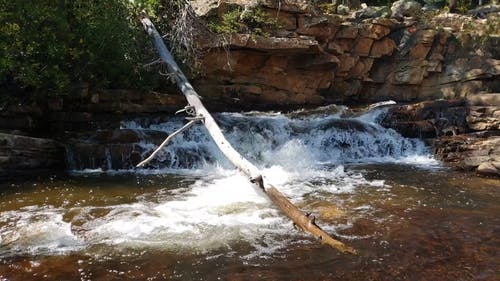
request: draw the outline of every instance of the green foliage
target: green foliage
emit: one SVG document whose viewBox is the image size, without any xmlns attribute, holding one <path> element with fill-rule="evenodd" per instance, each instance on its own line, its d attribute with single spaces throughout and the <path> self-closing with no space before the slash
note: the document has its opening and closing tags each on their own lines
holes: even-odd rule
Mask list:
<svg viewBox="0 0 500 281">
<path fill-rule="evenodd" d="M 231 11 L 227 12 L 223 14 L 220 20 L 214 17 L 208 20 L 207 25 L 208 29 L 215 33 L 220 34 L 227 34 L 240 32 L 243 28 L 241 21 L 240 23 L 240 18 L 242 11 L 240 7 Z"/>
<path fill-rule="evenodd" d="M 241 19 L 245 24 L 249 30 L 253 33 L 257 35 L 268 35 L 266 31 L 278 29 L 278 23 L 276 17 L 272 17 L 261 8 L 256 8 L 249 11 L 242 13 Z"/>
<path fill-rule="evenodd" d="M 1 98 L 5 100 L 10 95 L 23 93 L 54 94 L 59 95 L 71 92 L 72 88 L 81 83 L 87 83 L 96 87 L 137 87 L 141 85 L 140 70 L 137 66 L 137 61 L 143 61 L 144 45 L 148 40 L 141 27 L 131 12 L 132 6 L 128 0 L 62 0 L 58 1 L 44 0 L 37 1 L 25 0 L 0 0 L 0 84 L 2 88 Z"/>
<path fill-rule="evenodd" d="M 337 13 L 336 12 L 336 8 L 335 4 L 329 3 L 323 3 L 318 5 L 319 10 L 324 14 L 329 14 L 329 15 Z"/>
<path fill-rule="evenodd" d="M 242 33 L 250 33 L 262 36 L 268 36 L 270 31 L 277 29 L 279 26 L 276 18 L 272 17 L 261 8 L 255 8 L 244 12 L 240 6 L 224 13 L 221 18 L 213 17 L 207 20 L 207 26 L 211 31 L 219 34 Z"/>
<path fill-rule="evenodd" d="M 469 0 L 458 0 L 456 5 L 456 9 L 459 13 L 466 14 L 468 10 L 473 9 L 475 5 Z"/>
</svg>

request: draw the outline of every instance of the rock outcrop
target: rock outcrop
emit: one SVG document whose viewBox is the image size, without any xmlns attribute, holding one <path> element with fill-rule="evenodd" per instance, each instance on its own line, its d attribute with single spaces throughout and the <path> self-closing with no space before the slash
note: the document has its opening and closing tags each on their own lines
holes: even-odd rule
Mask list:
<svg viewBox="0 0 500 281">
<path fill-rule="evenodd" d="M 0 133 L 0 178 L 7 178 L 17 176 L 15 175 L 29 174 L 43 170 L 56 169 L 65 169 L 66 165 L 64 146 L 58 142 L 50 139 L 36 138 L 18 135 Z"/>
<path fill-rule="evenodd" d="M 444 136 L 453 136 L 468 132 L 468 125 L 466 119 L 468 110 L 466 100 L 462 99 L 456 100 L 446 100 L 428 101 L 415 104 L 403 105 L 392 107 L 381 122 L 383 126 L 394 129 L 406 137 L 415 138 L 434 138 Z"/>
<path fill-rule="evenodd" d="M 437 140 L 435 144 L 436 150 L 436 154 L 444 161 L 458 168 L 466 170 L 474 170 L 481 174 L 491 176 L 500 176 L 500 132 L 496 131 L 497 132 L 488 132 L 472 133 L 451 137 L 444 137 Z"/>
<path fill-rule="evenodd" d="M 251 34 L 232 34 L 223 36 L 225 40 L 219 40 L 213 36 L 206 36 L 199 39 L 198 46 L 204 54 L 201 58 L 202 76 L 194 81 L 207 103 L 226 104 L 231 108 L 249 109 L 248 104 L 252 109 L 289 108 L 295 106 L 311 106 L 330 103 L 369 103 L 390 99 L 402 102 L 422 101 L 442 98 L 446 99 L 463 98 L 479 92 L 499 92 L 500 61 L 496 56 L 495 32 L 487 34 L 490 22 L 452 14 L 442 14 L 430 20 L 409 19 L 403 16 L 414 15 L 416 5 L 408 5 L 413 1 L 399 1 L 394 3 L 394 9 L 401 13 L 401 18 L 359 18 L 323 13 L 307 5 L 306 1 L 290 1 L 279 1 L 283 5 L 277 8 L 274 1 L 258 1 L 259 7 L 280 24 L 278 29 L 266 31 L 266 36 Z M 200 17 L 219 17 L 226 12 L 228 3 L 246 7 L 250 1 L 227 1 L 215 1 L 200 13 Z M 484 48 L 477 48 L 479 38 Z M 193 6 L 198 10 L 196 3 L 201 1 L 193 1 Z M 474 26 L 470 31 L 465 29 Z"/>
<path fill-rule="evenodd" d="M 103 171 L 110 170 L 132 169 L 136 165 L 143 160 L 144 155 L 149 155 L 153 149 L 154 145 L 148 148 L 140 145 L 141 142 L 153 143 L 158 145 L 168 136 L 164 132 L 152 130 L 142 130 L 140 131 L 128 129 L 115 129 L 111 130 L 100 130 L 93 132 L 75 133 L 71 138 L 66 141 L 66 146 L 69 153 L 67 158 L 68 164 L 68 168 L 72 170 L 93 169 L 99 169 Z"/>
<path fill-rule="evenodd" d="M 91 90 L 84 88 L 78 94 L 49 99 L 45 104 L 16 104 L 3 109 L 0 113 L 0 131 L 10 133 L 40 136 L 44 137 L 49 136 L 54 137 L 67 131 L 80 131 L 106 129 L 119 127 L 121 121 L 129 116 L 170 115 L 185 105 L 185 99 L 174 90 L 173 94 L 134 90 Z"/>
<path fill-rule="evenodd" d="M 500 176 L 500 93 L 486 93 L 472 96 L 466 99 L 454 100 L 440 100 L 423 102 L 414 104 L 391 107 L 381 124 L 394 129 L 405 136 L 432 139 L 433 146 L 436 156 L 446 163 L 463 170 L 474 171 L 487 176 Z"/>
<path fill-rule="evenodd" d="M 438 139 L 435 145 L 436 149 L 436 154 L 441 157 L 444 161 L 452 163 L 463 169 L 470 170 L 476 170 L 478 173 L 491 176 L 500 176 L 500 93 L 483 93 L 472 96 L 467 99 L 467 113 L 466 120 L 469 133 L 452 137 L 443 137 Z"/>
</svg>

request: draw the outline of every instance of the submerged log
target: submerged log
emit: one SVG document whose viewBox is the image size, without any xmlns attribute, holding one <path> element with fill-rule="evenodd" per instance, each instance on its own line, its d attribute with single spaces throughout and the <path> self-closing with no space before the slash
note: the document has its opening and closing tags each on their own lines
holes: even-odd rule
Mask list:
<svg viewBox="0 0 500 281">
<path fill-rule="evenodd" d="M 225 138 L 216 122 L 202 103 L 198 95 L 175 61 L 173 57 L 165 45 L 161 36 L 147 16 L 142 16 L 141 21 L 146 31 L 151 37 L 163 63 L 166 64 L 168 71 L 186 98 L 189 104 L 188 108 L 197 120 L 201 120 L 204 124 L 213 140 L 228 160 L 247 176 L 251 182 L 258 186 L 280 209 L 285 214 L 293 221 L 295 225 L 301 229 L 310 233 L 318 239 L 336 249 L 342 252 L 356 254 L 356 250 L 333 238 L 320 228 L 315 222 L 314 217 L 307 215 L 298 208 L 266 179 L 264 178 L 259 169 L 236 151 Z M 168 141 L 165 141 L 163 145 Z"/>
</svg>

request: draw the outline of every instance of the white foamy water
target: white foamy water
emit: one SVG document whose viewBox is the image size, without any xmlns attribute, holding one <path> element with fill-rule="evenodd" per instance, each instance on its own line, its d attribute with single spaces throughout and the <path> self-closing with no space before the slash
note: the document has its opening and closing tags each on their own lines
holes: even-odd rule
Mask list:
<svg viewBox="0 0 500 281">
<path fill-rule="evenodd" d="M 169 173 L 196 176 L 196 181 L 180 189 L 159 188 L 158 202 L 150 202 L 139 195 L 133 203 L 103 206 L 86 205 L 69 209 L 62 209 L 34 206 L 20 210 L 0 213 L 0 224 L 6 225 L 0 230 L 1 246 L 5 255 L 16 253 L 59 253 L 91 247 L 100 246 L 111 251 L 117 247 L 146 248 L 150 247 L 180 251 L 206 252 L 215 249 L 231 249 L 236 243 L 246 243 L 256 250 L 251 256 L 269 253 L 284 247 L 289 239 L 304 239 L 304 235 L 294 230 L 290 221 L 278 212 L 262 192 L 252 185 L 224 159 L 202 126 L 197 126 L 172 141 L 149 168 L 133 171 L 139 174 Z M 354 118 L 341 118 L 339 114 L 328 114 L 316 113 L 311 116 L 274 114 L 221 114 L 217 118 L 228 139 L 238 151 L 263 170 L 264 175 L 295 203 L 303 205 L 315 200 L 330 201 L 338 195 L 353 193 L 359 187 L 370 188 L 374 192 L 388 187 L 382 179 L 368 180 L 359 172 L 353 172 L 343 168 L 346 163 L 400 163 L 423 166 L 431 166 L 437 164 L 421 140 L 405 139 L 394 131 L 383 128 L 376 123 L 376 119 L 384 112 L 381 108 L 371 112 Z M 181 118 L 170 122 L 143 127 L 137 122 L 124 122 L 122 127 L 140 131 L 144 129 L 171 132 L 183 125 Z M 155 148 L 153 144 L 144 141 L 139 144 L 143 149 L 144 157 Z M 326 230 L 335 232 L 350 225 L 321 225 Z M 100 171 L 92 170 L 79 173 L 94 173 Z"/>
<path fill-rule="evenodd" d="M 44 254 L 63 253 L 81 248 L 84 244 L 84 241 L 77 237 L 71 230 L 71 224 L 63 220 L 62 209 L 51 208 L 50 206 L 42 207 L 34 206 L 30 206 L 17 211 L 11 211 L 0 213 L 0 223 L 3 224 L 0 233 L 0 256 L 6 256 L 18 254 Z"/>
</svg>

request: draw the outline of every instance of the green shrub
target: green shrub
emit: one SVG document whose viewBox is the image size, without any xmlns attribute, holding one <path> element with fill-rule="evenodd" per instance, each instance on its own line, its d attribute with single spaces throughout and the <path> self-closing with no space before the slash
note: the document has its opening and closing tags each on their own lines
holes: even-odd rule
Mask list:
<svg viewBox="0 0 500 281">
<path fill-rule="evenodd" d="M 138 87 L 144 82 L 139 74 L 138 62 L 143 60 L 144 47 L 148 40 L 132 11 L 132 6 L 128 0 L 42 0 L 38 1 L 26 0 L 0 0 L 0 84 L 2 88 L 0 99 L 16 98 L 11 95 L 53 94 L 58 95 L 70 93 L 73 88 L 84 82 L 96 87 L 114 88 L 119 87 Z"/>
<path fill-rule="evenodd" d="M 220 34 L 241 33 L 250 33 L 262 36 L 269 36 L 268 32 L 277 29 L 279 26 L 276 18 L 272 17 L 261 8 L 260 7 L 245 11 L 243 11 L 241 7 L 236 7 L 224 13 L 221 18 L 213 17 L 208 19 L 206 25 L 210 31 Z"/>
</svg>

